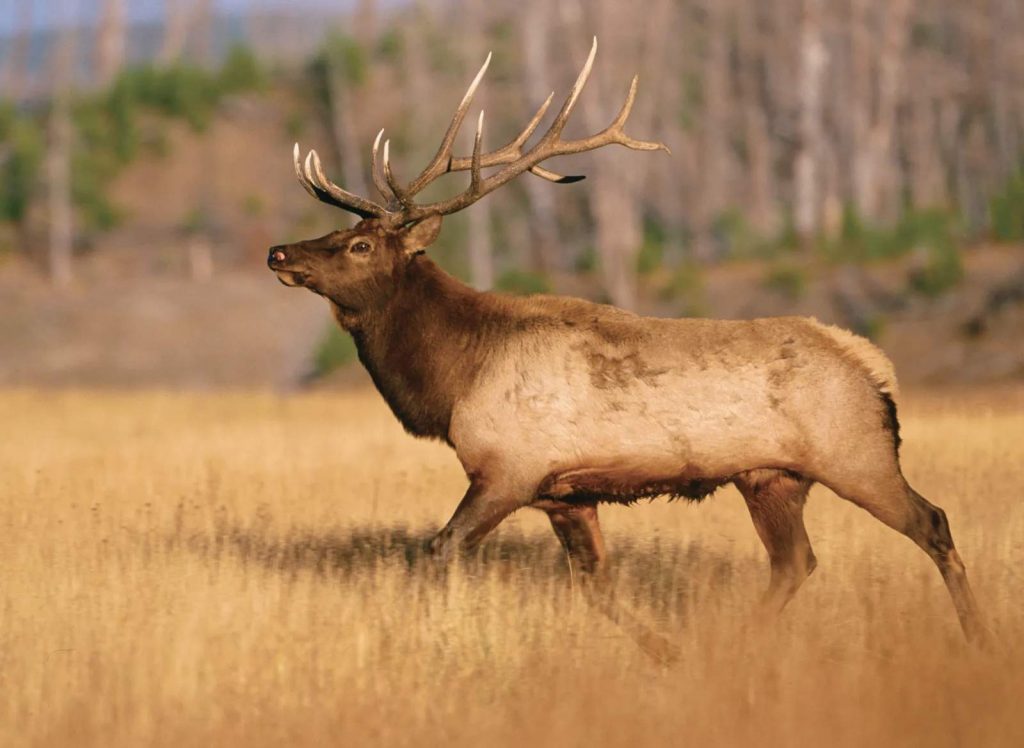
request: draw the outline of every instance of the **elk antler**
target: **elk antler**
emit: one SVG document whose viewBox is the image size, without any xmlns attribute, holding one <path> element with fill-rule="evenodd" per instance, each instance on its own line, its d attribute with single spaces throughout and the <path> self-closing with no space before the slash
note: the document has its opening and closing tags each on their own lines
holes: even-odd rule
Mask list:
<svg viewBox="0 0 1024 748">
<path fill-rule="evenodd" d="M 321 201 L 354 213 L 363 218 L 378 217 L 382 218 L 388 215 L 387 209 L 371 201 L 348 192 L 325 177 L 318 154 L 314 150 L 310 150 L 303 164 L 300 159 L 301 152 L 297 142 L 293 150 L 294 168 L 300 184 L 314 197 Z"/>
<path fill-rule="evenodd" d="M 491 58 L 490 53 L 464 95 L 433 159 L 419 175 L 405 186 L 399 184 L 391 169 L 389 141 L 384 141 L 382 157 L 379 151 L 383 130 L 378 133 L 372 149 L 372 173 L 374 185 L 388 203 L 384 206 L 349 193 L 325 178 L 316 151 L 308 153 L 304 166 L 300 165 L 298 144 L 294 154 L 296 172 L 303 187 L 315 197 L 364 217 L 376 217 L 391 225 L 401 225 L 417 221 L 431 215 L 448 215 L 463 209 L 526 171 L 555 183 L 570 183 L 582 180 L 583 176 L 562 176 L 540 166 L 541 162 L 557 156 L 576 154 L 616 143 L 635 150 L 669 150 L 664 144 L 637 140 L 625 134 L 623 129 L 635 100 L 638 76 L 633 77 L 625 102 L 613 122 L 600 133 L 576 140 L 562 140 L 561 135 L 590 74 L 597 50 L 596 36 L 588 57 L 569 94 L 549 128 L 533 146 L 524 152 L 524 147 L 537 128 L 553 99 L 552 92 L 518 136 L 501 148 L 487 153 L 482 152 L 483 112 L 479 116 L 472 155 L 468 157 L 453 157 L 454 142 Z M 434 180 L 447 173 L 470 170 L 470 185 L 465 191 L 449 199 L 425 204 L 417 204 L 413 198 Z M 504 167 L 486 178 L 482 174 L 482 169 L 498 166 Z"/>
</svg>

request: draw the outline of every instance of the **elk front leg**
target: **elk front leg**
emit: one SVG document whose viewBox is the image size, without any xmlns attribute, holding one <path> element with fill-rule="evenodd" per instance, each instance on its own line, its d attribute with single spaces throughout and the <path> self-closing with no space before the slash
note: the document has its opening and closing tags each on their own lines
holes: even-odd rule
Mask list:
<svg viewBox="0 0 1024 748">
<path fill-rule="evenodd" d="M 605 545 L 598 521 L 597 506 L 590 504 L 561 504 L 550 507 L 541 506 L 548 515 L 554 530 L 569 557 L 570 569 L 580 572 L 579 587 L 587 604 L 600 612 L 632 638 L 645 654 L 661 664 L 671 664 L 679 659 L 678 649 L 668 640 L 631 612 L 616 602 L 613 590 L 602 572 L 606 556 Z"/>
<path fill-rule="evenodd" d="M 526 494 L 512 485 L 494 481 L 480 475 L 473 475 L 467 491 L 448 523 L 431 541 L 429 549 L 440 561 L 448 563 L 457 551 L 469 551 L 475 548 L 492 529 L 511 513 L 528 503 Z"/>
</svg>

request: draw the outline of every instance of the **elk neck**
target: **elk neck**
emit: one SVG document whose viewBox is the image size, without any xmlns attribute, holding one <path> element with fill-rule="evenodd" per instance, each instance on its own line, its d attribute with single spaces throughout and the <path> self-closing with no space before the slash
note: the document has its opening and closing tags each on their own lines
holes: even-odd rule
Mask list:
<svg viewBox="0 0 1024 748">
<path fill-rule="evenodd" d="M 478 292 L 450 276 L 424 255 L 418 255 L 396 272 L 394 292 L 379 305 L 351 317 L 334 305 L 335 317 L 354 337 L 360 359 L 380 392 L 407 431 L 417 436 L 447 440 L 452 412 L 457 396 L 468 391 L 493 345 L 486 344 L 500 327 L 500 305 L 493 295 Z"/>
</svg>

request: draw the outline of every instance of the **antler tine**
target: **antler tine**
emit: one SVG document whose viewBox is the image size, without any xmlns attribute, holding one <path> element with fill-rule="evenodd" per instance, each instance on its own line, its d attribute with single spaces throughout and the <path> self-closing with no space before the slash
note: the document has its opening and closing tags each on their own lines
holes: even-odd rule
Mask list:
<svg viewBox="0 0 1024 748">
<path fill-rule="evenodd" d="M 301 150 L 296 142 L 293 151 L 293 160 L 296 174 L 300 183 L 308 192 L 319 200 L 356 214 L 363 218 L 386 217 L 389 213 L 383 206 L 348 192 L 326 178 L 318 155 L 313 149 L 308 153 L 304 162 L 300 162 Z"/>
<path fill-rule="evenodd" d="M 534 132 L 553 101 L 554 95 L 552 91 L 523 130 L 507 147 L 521 148 Z"/>
<path fill-rule="evenodd" d="M 528 170 L 554 181 L 576 181 L 576 178 L 561 178 L 538 165 L 549 158 L 592 150 L 611 144 L 620 144 L 636 150 L 669 150 L 663 144 L 636 140 L 625 134 L 623 127 L 630 113 L 636 93 L 637 79 L 633 80 L 625 101 L 614 121 L 599 133 L 582 139 L 563 141 L 560 135 L 588 79 L 596 54 L 596 37 L 588 57 L 574 85 L 557 116 L 545 134 L 525 153 L 517 153 L 521 149 L 513 148 L 515 141 L 507 147 L 509 152 L 500 154 L 508 160 L 503 168 L 495 174 L 477 181 L 475 186 L 452 198 L 427 205 L 415 205 L 414 218 L 432 214 L 448 215 L 464 208 Z M 487 162 L 476 152 L 469 168 L 478 168 Z M 464 168 L 461 162 L 452 165 Z M 516 157 L 508 158 L 515 150 Z"/>
<path fill-rule="evenodd" d="M 379 147 L 384 131 L 383 127 L 377 134 L 372 147 L 371 162 L 371 174 L 375 187 L 382 197 L 389 202 L 396 200 L 397 197 L 385 180 L 382 177 L 378 157 Z"/>
<path fill-rule="evenodd" d="M 565 126 L 590 75 L 597 50 L 597 38 L 595 35 L 588 57 L 560 111 L 542 140 L 550 142 L 557 140 Z"/>
<path fill-rule="evenodd" d="M 411 196 L 408 191 L 399 184 L 393 174 L 390 164 L 390 140 L 385 140 L 383 152 L 383 170 L 387 185 L 394 194 L 399 202 L 405 209 L 413 206 Z"/>
<path fill-rule="evenodd" d="M 428 166 L 408 185 L 406 192 L 411 196 L 415 195 L 438 176 L 447 171 L 455 139 L 472 101 L 478 87 L 492 59 L 492 53 L 489 52 L 485 61 L 468 88 L 455 112 L 437 152 Z"/>
<path fill-rule="evenodd" d="M 623 127 L 631 112 L 637 91 L 639 74 L 633 76 L 625 102 L 608 130 L 617 134 L 618 138 L 616 142 L 635 150 L 644 150 L 648 151 L 661 150 L 671 154 L 670 148 L 661 143 L 636 140 L 625 134 Z"/>
<path fill-rule="evenodd" d="M 481 156 L 481 165 L 483 168 L 511 163 L 522 156 L 522 147 L 534 132 L 546 113 L 554 97 L 553 91 L 542 104 L 533 117 L 527 124 L 517 137 L 501 148 Z M 551 182 L 567 184 L 582 180 L 584 176 L 565 176 L 558 174 L 539 166 L 535 166 L 528 171 Z M 449 172 L 461 171 L 470 169 L 472 165 L 471 158 L 459 157 L 454 157 L 449 160 L 448 168 Z"/>
<path fill-rule="evenodd" d="M 588 81 L 597 52 L 597 37 L 595 36 L 587 59 L 556 118 L 543 137 L 541 143 L 551 144 L 557 141 L 568 120 L 583 89 Z M 536 129 L 551 103 L 554 95 L 552 92 L 517 138 L 504 147 L 484 157 L 483 166 L 488 166 L 514 163 L 523 157 L 522 147 Z M 527 169 L 533 174 L 553 182 L 566 184 L 582 180 L 584 176 L 563 176 L 535 165 Z M 448 171 L 463 170 L 470 167 L 468 159 L 452 158 L 448 166 Z M 540 142 L 533 150 L 540 146 Z"/>
<path fill-rule="evenodd" d="M 474 142 L 471 171 L 471 184 L 470 189 L 473 194 L 479 193 L 481 186 L 481 152 L 482 136 L 484 117 L 484 112 L 482 109 L 478 118 L 477 127 Z"/>
<path fill-rule="evenodd" d="M 300 150 L 296 144 L 293 156 L 296 173 L 302 186 L 317 198 L 365 217 L 377 217 L 391 225 L 408 224 L 431 215 L 448 215 L 468 206 L 526 171 L 554 182 L 568 183 L 580 180 L 582 176 L 561 176 L 539 165 L 550 158 L 593 150 L 610 144 L 619 144 L 634 150 L 669 150 L 664 144 L 633 139 L 623 131 L 636 97 L 638 78 L 634 75 L 625 100 L 614 120 L 603 130 L 591 136 L 574 140 L 562 140 L 561 134 L 588 80 L 596 55 L 598 41 L 595 37 L 587 59 L 565 101 L 549 128 L 529 150 L 523 150 L 550 106 L 553 95 L 548 97 L 517 137 L 501 148 L 486 154 L 482 149 L 484 113 L 479 114 L 471 158 L 452 157 L 453 144 L 479 85 L 492 59 L 489 55 L 466 91 L 451 121 L 439 148 L 429 166 L 407 186 L 400 186 L 390 166 L 390 140 L 384 140 L 382 160 L 378 160 L 383 131 L 377 134 L 372 151 L 372 174 L 375 187 L 388 201 L 386 207 L 347 192 L 326 178 L 316 151 L 309 151 L 304 164 L 300 163 Z M 428 184 L 443 173 L 470 169 L 470 184 L 465 191 L 448 199 L 426 204 L 415 204 L 413 197 Z M 487 177 L 482 174 L 483 168 L 500 165 L 504 167 Z"/>
<path fill-rule="evenodd" d="M 293 149 L 293 159 L 295 172 L 299 182 L 306 191 L 312 196 L 319 199 L 319 196 L 311 183 L 307 181 L 303 172 L 301 161 L 301 150 L 299 144 L 296 142 Z"/>
</svg>

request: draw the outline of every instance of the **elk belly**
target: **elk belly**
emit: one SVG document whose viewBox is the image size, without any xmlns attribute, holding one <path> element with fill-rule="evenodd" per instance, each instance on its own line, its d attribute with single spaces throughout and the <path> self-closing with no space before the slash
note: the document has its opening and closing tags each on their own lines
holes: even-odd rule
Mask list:
<svg viewBox="0 0 1024 748">
<path fill-rule="evenodd" d="M 647 465 L 638 462 L 620 464 L 615 466 L 578 468 L 549 474 L 541 483 L 537 491 L 537 498 L 541 500 L 554 500 L 566 503 L 599 501 L 621 503 L 628 503 L 644 498 L 651 498 L 664 495 L 673 498 L 684 498 L 695 501 L 702 500 L 729 480 L 729 476 L 703 476 L 698 469 L 684 467 L 675 472 L 665 472 L 663 467 Z"/>
</svg>

